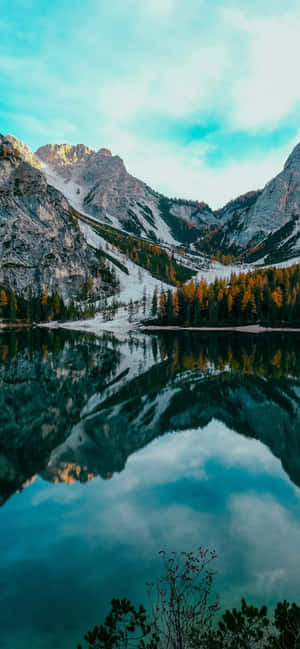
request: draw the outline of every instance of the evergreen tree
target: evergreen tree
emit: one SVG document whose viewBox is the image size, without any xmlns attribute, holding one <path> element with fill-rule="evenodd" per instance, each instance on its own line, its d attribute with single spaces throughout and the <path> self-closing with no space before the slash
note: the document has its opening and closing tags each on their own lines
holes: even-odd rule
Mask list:
<svg viewBox="0 0 300 649">
<path fill-rule="evenodd" d="M 158 302 L 158 297 L 157 288 L 155 288 L 152 299 L 152 302 L 151 313 L 154 318 L 157 314 Z"/>
</svg>

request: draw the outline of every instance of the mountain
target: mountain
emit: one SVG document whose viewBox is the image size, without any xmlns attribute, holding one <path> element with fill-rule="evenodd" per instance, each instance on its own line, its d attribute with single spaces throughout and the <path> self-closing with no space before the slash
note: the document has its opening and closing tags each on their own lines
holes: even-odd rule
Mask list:
<svg viewBox="0 0 300 649">
<path fill-rule="evenodd" d="M 218 250 L 240 256 L 249 261 L 261 260 L 270 263 L 288 259 L 300 253 L 300 143 L 295 147 L 281 172 L 261 190 L 251 191 L 232 200 L 223 207 L 214 211 L 204 202 L 168 198 L 155 191 L 143 182 L 128 173 L 122 159 L 105 148 L 95 152 L 82 144 L 74 146 L 64 144 L 60 145 L 46 145 L 37 150 L 35 155 L 42 165 L 49 181 L 61 190 L 78 210 L 108 224 L 139 236 L 161 241 L 168 244 L 193 244 L 197 250 L 212 254 Z"/>
<path fill-rule="evenodd" d="M 41 146 L 34 155 L 41 163 L 49 182 L 61 190 L 75 207 L 81 212 L 115 227 L 123 229 L 136 235 L 173 244 L 195 240 L 199 237 L 199 227 L 215 224 L 216 220 L 211 209 L 204 203 L 180 200 L 167 199 L 140 180 L 128 173 L 122 159 L 103 148 L 96 152 L 83 145 L 58 144 Z"/>
<path fill-rule="evenodd" d="M 214 213 L 218 218 L 226 216 L 225 223 L 210 239 L 210 249 L 220 249 L 227 252 L 243 253 L 248 250 L 247 261 L 263 260 L 266 264 L 286 260 L 300 254 L 300 142 L 294 149 L 288 158 L 282 171 L 266 185 L 263 191 L 253 192 L 228 203 L 225 207 Z"/>
<path fill-rule="evenodd" d="M 87 277 L 93 277 L 93 292 L 99 296 L 104 286 L 99 269 L 99 260 L 93 249 L 88 246 L 80 230 L 74 211 L 63 194 L 48 183 L 40 163 L 28 147 L 11 136 L 5 137 L 0 134 L 0 284 L 26 296 L 29 291 L 37 295 L 43 293 L 58 293 L 65 299 L 80 299 L 83 284 Z"/>
<path fill-rule="evenodd" d="M 167 256 L 172 248 L 178 263 L 189 268 L 191 274 L 205 270 L 210 255 L 229 253 L 243 261 L 271 264 L 300 256 L 300 144 L 296 146 L 287 161 L 282 172 L 269 182 L 263 190 L 251 191 L 231 201 L 223 207 L 214 211 L 204 202 L 170 198 L 159 194 L 142 181 L 128 173 L 122 159 L 105 148 L 96 151 L 84 145 L 56 144 L 42 146 L 34 153 L 23 143 L 12 136 L 0 136 L 0 284 L 25 295 L 29 285 L 34 294 L 58 292 L 64 299 L 81 300 L 83 286 L 90 277 L 91 293 L 95 297 L 115 292 L 110 275 L 112 266 L 106 273 L 102 272 L 98 262 L 114 264 L 114 259 L 106 253 L 106 247 L 113 244 L 118 248 L 115 239 L 121 232 L 135 236 L 134 247 L 140 248 L 140 238 L 149 240 L 166 248 L 163 252 Z M 82 219 L 91 219 L 101 224 L 97 245 L 93 245 L 94 233 L 89 231 L 90 223 L 82 224 Z M 191 248 L 185 259 L 175 251 L 183 246 Z M 126 255 L 128 246 L 124 244 L 121 255 Z M 153 262 L 149 272 L 159 266 Z M 119 271 L 116 263 L 114 271 L 118 275 Z M 120 261 L 123 269 L 125 258 Z M 162 255 L 161 247 L 156 254 Z M 108 235 L 104 228 L 110 228 Z"/>
</svg>

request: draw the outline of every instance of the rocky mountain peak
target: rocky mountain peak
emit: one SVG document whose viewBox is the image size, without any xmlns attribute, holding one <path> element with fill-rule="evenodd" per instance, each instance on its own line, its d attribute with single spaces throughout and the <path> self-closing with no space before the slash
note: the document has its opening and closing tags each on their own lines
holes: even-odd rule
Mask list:
<svg viewBox="0 0 300 649">
<path fill-rule="evenodd" d="M 52 164 L 57 167 L 62 166 L 71 165 L 85 161 L 90 155 L 96 152 L 83 144 L 72 145 L 67 143 L 62 144 L 48 144 L 41 147 L 37 150 L 35 155 L 43 162 L 47 164 Z"/>
<path fill-rule="evenodd" d="M 30 148 L 30 147 L 23 143 L 22 141 L 11 135 L 5 136 L 5 141 L 10 143 L 12 145 L 14 152 L 18 154 L 24 161 L 28 163 L 32 166 L 38 169 L 42 166 L 39 161 L 34 154 Z"/>
<path fill-rule="evenodd" d="M 105 148 L 101 148 L 98 150 L 98 154 L 108 157 L 112 157 L 112 153 L 109 149 Z"/>
<path fill-rule="evenodd" d="M 39 168 L 40 164 L 28 147 L 12 136 L 4 136 L 0 135 L 0 187 L 3 194 L 33 194 L 45 191 L 47 187 L 47 183 L 46 178 Z M 34 165 L 30 162 L 33 158 Z"/>
<path fill-rule="evenodd" d="M 294 148 L 288 158 L 284 166 L 284 171 L 289 169 L 293 167 L 293 168 L 297 168 L 298 172 L 300 169 L 300 143 L 298 143 Z"/>
</svg>

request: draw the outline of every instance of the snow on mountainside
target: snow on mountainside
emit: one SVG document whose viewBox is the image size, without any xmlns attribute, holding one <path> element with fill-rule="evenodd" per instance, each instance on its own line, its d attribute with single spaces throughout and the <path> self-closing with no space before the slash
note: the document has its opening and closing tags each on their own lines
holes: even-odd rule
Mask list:
<svg viewBox="0 0 300 649">
<path fill-rule="evenodd" d="M 196 241 L 202 232 L 217 224 L 219 220 L 207 204 L 202 202 L 166 198 L 135 177 L 128 173 L 122 159 L 103 148 L 96 152 L 89 149 L 82 144 L 74 146 L 64 144 L 60 145 L 46 145 L 38 149 L 35 155 L 40 160 L 49 182 L 60 188 L 76 208 L 92 217 L 139 236 L 174 245 Z"/>
<path fill-rule="evenodd" d="M 120 281 L 120 292 L 118 299 L 127 304 L 130 300 L 142 300 L 144 292 L 148 295 L 149 299 L 152 295 L 155 288 L 168 290 L 170 286 L 158 280 L 152 276 L 150 272 L 134 263 L 115 248 L 109 250 L 110 257 L 120 263 L 126 266 L 128 274 L 116 266 L 116 273 Z M 106 250 L 107 246 L 107 241 L 97 234 L 88 224 L 81 222 L 80 228 L 88 244 L 96 249 Z"/>
<path fill-rule="evenodd" d="M 130 175 L 127 171 L 123 162 L 119 156 L 112 156 L 111 152 L 106 149 L 101 149 L 97 152 L 84 149 L 84 145 L 78 145 L 69 149 L 66 163 L 66 145 L 47 145 L 37 150 L 36 156 L 43 164 L 48 180 L 59 187 L 77 209 L 94 218 L 138 235 L 147 237 L 155 240 L 160 238 L 172 245 L 177 243 L 171 234 L 170 230 L 161 217 L 159 207 L 159 195 L 149 188 L 146 184 Z M 80 147 L 81 155 L 77 155 L 75 150 Z"/>
</svg>

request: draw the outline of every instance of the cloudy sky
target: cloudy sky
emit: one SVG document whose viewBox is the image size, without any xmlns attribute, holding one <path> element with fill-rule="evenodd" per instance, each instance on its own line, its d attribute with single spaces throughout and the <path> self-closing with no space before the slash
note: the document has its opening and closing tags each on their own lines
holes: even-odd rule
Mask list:
<svg viewBox="0 0 300 649">
<path fill-rule="evenodd" d="M 221 0 L 62 0 L 0 0 L 0 132 L 13 134 L 34 148 L 49 142 L 83 142 L 94 148 L 107 147 L 124 158 L 128 170 L 169 195 L 205 200 L 213 206 L 218 206 L 238 194 L 261 186 L 280 170 L 291 149 L 300 139 L 300 88 L 298 67 L 300 58 L 300 6 L 298 0 Z"/>
</svg>

